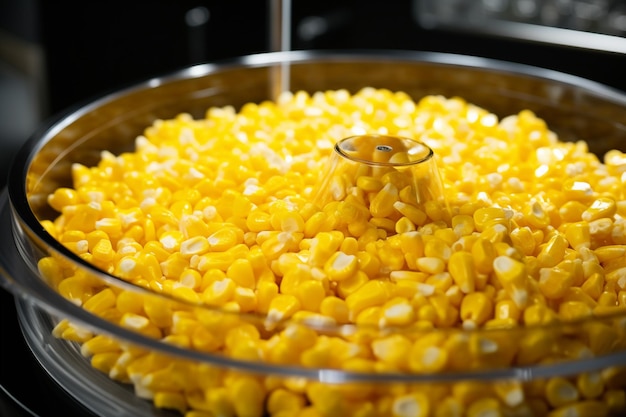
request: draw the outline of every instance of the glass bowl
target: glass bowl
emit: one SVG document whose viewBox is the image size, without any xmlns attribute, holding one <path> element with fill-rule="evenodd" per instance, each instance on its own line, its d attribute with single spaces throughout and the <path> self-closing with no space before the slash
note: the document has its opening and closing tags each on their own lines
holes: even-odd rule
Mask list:
<svg viewBox="0 0 626 417">
<path fill-rule="evenodd" d="M 341 52 L 296 52 L 253 55 L 218 64 L 198 65 L 118 91 L 72 109 L 48 122 L 20 149 L 11 168 L 1 207 L 2 248 L 0 259 L 3 286 L 16 295 L 26 337 L 47 370 L 71 393 L 100 415 L 161 415 L 161 408 L 212 410 L 209 403 L 222 404 L 220 394 L 230 398 L 225 415 L 254 415 L 258 412 L 289 415 L 286 404 L 299 404 L 314 415 L 516 415 L 619 415 L 626 410 L 626 313 L 619 307 L 587 319 L 533 326 L 432 329 L 416 326 L 403 327 L 338 324 L 310 318 L 285 320 L 196 303 L 180 293 L 164 293 L 104 271 L 79 256 L 50 235 L 43 224 L 59 215 L 48 204 L 48 196 L 58 188 L 72 186 L 72 164 L 97 165 L 103 151 L 118 154 L 132 150 L 136 140 L 153 121 L 172 119 L 183 113 L 202 119 L 210 107 L 242 106 L 274 99 L 281 68 L 288 64 L 290 91 L 348 90 L 351 94 L 368 87 L 404 92 L 416 100 L 429 95 L 461 98 L 503 117 L 528 109 L 544 120 L 562 141 L 584 141 L 599 158 L 612 149 L 626 150 L 626 94 L 594 82 L 539 68 L 467 56 L 401 51 L 349 51 Z M 448 365 L 445 369 L 426 367 L 408 372 L 393 366 L 374 366 L 357 347 L 397 337 L 447 344 Z M 140 303 L 147 318 L 169 329 L 193 317 L 209 344 L 212 336 L 232 334 L 229 351 L 183 344 L 135 318 L 124 322 L 114 307 L 121 294 Z M 119 361 L 122 351 L 127 359 L 149 356 L 158 365 L 147 377 L 155 390 L 143 390 L 132 375 L 120 375 L 111 361 Z M 336 343 L 319 366 L 302 364 L 291 354 L 297 346 L 308 346 L 309 338 Z M 80 295 L 73 289 L 59 290 L 61 279 L 46 269 L 50 260 L 79 276 Z M 272 343 L 273 360 L 260 360 L 248 337 L 270 343 L 279 336 L 291 338 L 292 345 Z M 430 364 L 443 351 L 425 343 L 422 359 Z M 135 395 L 155 401 L 134 401 L 120 392 L 132 392 L 127 383 L 135 383 Z M 102 377 L 102 369 L 119 379 L 121 384 Z M 158 381 L 158 371 L 166 369 L 168 382 Z M 180 393 L 187 395 L 187 403 L 181 406 Z M 395 361 L 414 361 L 410 356 Z M 79 372 L 62 372 L 68 367 Z"/>
</svg>

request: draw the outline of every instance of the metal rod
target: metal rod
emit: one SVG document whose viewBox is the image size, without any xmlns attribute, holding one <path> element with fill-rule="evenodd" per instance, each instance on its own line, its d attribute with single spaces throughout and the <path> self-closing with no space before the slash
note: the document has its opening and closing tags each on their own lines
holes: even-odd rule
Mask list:
<svg viewBox="0 0 626 417">
<path fill-rule="evenodd" d="M 270 0 L 270 32 L 271 30 L 270 47 L 271 51 L 278 52 L 289 51 L 291 48 L 291 24 L 292 8 L 291 0 Z M 271 76 L 271 92 L 274 99 L 278 98 L 282 92 L 289 91 L 290 87 L 290 64 L 287 62 L 282 62 L 277 68 L 273 68 Z"/>
</svg>

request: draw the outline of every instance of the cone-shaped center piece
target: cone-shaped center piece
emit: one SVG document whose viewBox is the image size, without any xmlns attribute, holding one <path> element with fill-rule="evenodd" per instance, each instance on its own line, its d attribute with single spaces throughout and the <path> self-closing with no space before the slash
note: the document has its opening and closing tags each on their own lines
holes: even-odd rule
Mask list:
<svg viewBox="0 0 626 417">
<path fill-rule="evenodd" d="M 423 162 L 429 159 L 433 156 L 432 150 L 424 144 L 411 139 L 385 135 L 362 135 L 346 138 L 336 144 L 336 151 L 342 156 L 356 162 L 374 165 L 380 164 L 385 165 L 410 165 Z"/>
</svg>

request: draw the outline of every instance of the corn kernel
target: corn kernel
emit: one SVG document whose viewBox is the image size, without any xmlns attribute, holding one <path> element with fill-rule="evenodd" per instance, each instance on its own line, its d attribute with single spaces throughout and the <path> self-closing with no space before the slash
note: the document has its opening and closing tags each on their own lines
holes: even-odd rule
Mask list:
<svg viewBox="0 0 626 417">
<path fill-rule="evenodd" d="M 416 341 L 411 349 L 409 359 L 409 368 L 415 372 L 422 373 L 430 373 L 442 371 L 445 367 L 448 361 L 448 352 L 440 345 L 443 343 L 439 338 L 440 334 L 433 334 L 433 337 L 425 337 Z"/>
<path fill-rule="evenodd" d="M 467 417 L 478 417 L 487 416 L 502 417 L 503 415 L 502 410 L 497 400 L 493 398 L 481 398 L 471 403 L 467 410 Z"/>
<path fill-rule="evenodd" d="M 499 256 L 494 259 L 493 265 L 495 274 L 500 283 L 511 298 L 519 308 L 525 307 L 528 301 L 528 292 L 526 280 L 526 273 L 524 264 L 508 256 Z"/>
<path fill-rule="evenodd" d="M 354 275 L 358 268 L 358 258 L 354 255 L 348 255 L 340 251 L 338 251 L 331 256 L 324 265 L 324 270 L 331 281 L 342 281 Z"/>
<path fill-rule="evenodd" d="M 548 380 L 545 389 L 545 396 L 550 405 L 556 408 L 568 404 L 576 402 L 579 398 L 579 393 L 575 385 L 568 380 L 562 377 L 553 377 Z"/>
<path fill-rule="evenodd" d="M 606 404 L 600 401 L 582 401 L 577 403 L 563 406 L 556 409 L 548 413 L 548 417 L 567 417 L 571 416 L 580 417 L 590 417 L 594 416 L 603 417 L 608 417 L 608 408 Z"/>
<path fill-rule="evenodd" d="M 474 260 L 470 252 L 460 251 L 452 254 L 450 257 L 448 265 L 448 269 L 456 285 L 460 288 L 463 293 L 468 294 L 474 292 L 476 285 L 476 275 L 474 267 Z"/>
<path fill-rule="evenodd" d="M 263 407 L 265 395 L 264 389 L 258 380 L 254 378 L 240 376 L 242 377 L 236 377 L 235 381 L 230 386 L 232 397 L 236 399 L 234 402 L 234 407 L 236 415 L 244 417 L 261 417 L 263 414 Z"/>
<path fill-rule="evenodd" d="M 163 391 L 155 392 L 154 399 L 154 405 L 159 408 L 169 409 L 176 410 L 181 413 L 185 413 L 188 407 L 186 398 L 183 394 L 174 392 Z"/>
<path fill-rule="evenodd" d="M 427 417 L 430 413 L 430 404 L 428 398 L 423 393 L 415 392 L 394 399 L 392 407 L 392 417 Z"/>
<path fill-rule="evenodd" d="M 485 293 L 479 292 L 475 292 L 465 295 L 461 304 L 460 313 L 461 320 L 463 321 L 464 327 L 470 325 L 470 327 L 479 326 L 491 318 L 493 310 L 493 302 Z"/>
</svg>

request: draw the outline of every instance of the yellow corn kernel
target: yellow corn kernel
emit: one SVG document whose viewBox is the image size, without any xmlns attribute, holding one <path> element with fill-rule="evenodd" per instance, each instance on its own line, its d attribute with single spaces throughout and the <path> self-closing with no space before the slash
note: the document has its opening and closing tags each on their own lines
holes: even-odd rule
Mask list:
<svg viewBox="0 0 626 417">
<path fill-rule="evenodd" d="M 81 343 L 91 339 L 94 337 L 92 331 L 82 328 L 79 326 L 71 324 L 65 320 L 62 320 L 53 330 L 52 334 L 56 337 L 59 337 L 64 339 Z"/>
<path fill-rule="evenodd" d="M 459 214 L 452 217 L 451 222 L 452 228 L 456 236 L 458 237 L 470 235 L 475 229 L 474 226 L 474 221 L 473 217 L 467 214 Z"/>
<path fill-rule="evenodd" d="M 61 212 L 65 206 L 70 206 L 78 204 L 81 202 L 78 193 L 73 189 L 65 187 L 61 187 L 56 189 L 53 193 L 48 196 L 47 200 L 51 207 L 57 211 Z"/>
<path fill-rule="evenodd" d="M 394 204 L 399 198 L 398 188 L 393 183 L 386 183 L 370 202 L 370 211 L 372 216 L 380 218 L 387 218 L 392 215 L 395 210 Z"/>
<path fill-rule="evenodd" d="M 501 381 L 495 381 L 493 385 L 494 389 L 494 392 L 503 403 L 508 407 L 513 408 L 519 406 L 523 404 L 525 400 L 525 395 L 523 385 L 519 382 L 514 380 L 510 381 L 505 380 Z"/>
<path fill-rule="evenodd" d="M 585 303 L 580 301 L 564 301 L 559 306 L 558 313 L 560 318 L 565 321 L 573 321 L 583 319 L 592 315 L 593 311 L 592 307 Z"/>
<path fill-rule="evenodd" d="M 593 252 L 597 257 L 599 262 L 606 262 L 618 259 L 623 257 L 626 253 L 626 246 L 622 245 L 607 245 L 596 248 Z"/>
<path fill-rule="evenodd" d="M 56 288 L 61 281 L 62 281 L 64 277 L 61 265 L 56 259 L 50 256 L 41 258 L 37 263 L 38 270 L 42 277 L 46 280 L 48 284 L 54 288 Z"/>
<path fill-rule="evenodd" d="M 401 249 L 396 247 L 389 242 L 381 242 L 375 245 L 376 249 L 376 253 L 381 264 L 382 270 L 395 271 L 400 269 L 404 269 L 404 255 Z"/>
<path fill-rule="evenodd" d="M 499 256 L 494 259 L 493 265 L 495 274 L 498 280 L 511 299 L 520 308 L 525 307 L 528 301 L 529 293 L 528 295 L 527 278 L 524 264 L 508 256 Z"/>
<path fill-rule="evenodd" d="M 113 260 L 115 256 L 115 253 L 112 247 L 111 241 L 107 239 L 101 239 L 92 247 L 91 252 L 93 254 L 94 260 L 99 261 L 105 262 L 109 262 Z"/>
<path fill-rule="evenodd" d="M 190 407 L 195 409 L 190 410 L 185 412 L 184 417 L 213 417 L 213 413 L 210 411 L 204 411 L 199 408 L 204 408 L 208 409 L 209 408 L 203 398 L 197 400 L 193 397 L 193 393 L 189 393 L 186 398 L 188 402 Z"/>
<path fill-rule="evenodd" d="M 272 300 L 278 295 L 279 291 L 278 285 L 274 282 L 268 281 L 260 281 L 257 285 L 256 293 L 257 299 L 257 308 L 260 313 L 265 314 L 269 311 L 270 305 Z"/>
<path fill-rule="evenodd" d="M 405 256 L 413 258 L 418 258 L 424 256 L 424 243 L 422 237 L 420 233 L 416 231 L 409 231 L 411 232 L 406 232 L 399 235 L 399 241 L 400 247 Z"/>
<path fill-rule="evenodd" d="M 170 303 L 166 300 L 155 297 L 144 297 L 144 303 L 143 308 L 150 321 L 159 327 L 167 327 L 171 325 L 172 319 L 172 311 Z"/>
<path fill-rule="evenodd" d="M 100 353 L 97 353 L 92 356 L 90 362 L 93 367 L 101 372 L 108 375 L 116 363 L 121 354 L 120 352 L 104 352 Z"/>
<path fill-rule="evenodd" d="M 257 305 L 257 298 L 256 294 L 253 289 L 242 287 L 237 287 L 233 295 L 233 301 L 237 304 L 239 312 L 245 313 L 249 312 L 254 311 Z"/>
<path fill-rule="evenodd" d="M 205 253 L 211 249 L 209 242 L 206 237 L 200 236 L 196 236 L 181 242 L 180 247 L 180 253 L 186 257 L 190 257 L 194 255 L 200 255 Z"/>
<path fill-rule="evenodd" d="M 603 275 L 599 273 L 593 273 L 584 281 L 581 287 L 582 291 L 586 294 L 593 299 L 597 301 L 602 293 L 604 286 L 605 281 Z"/>
<path fill-rule="evenodd" d="M 83 301 L 83 297 L 87 294 L 87 287 L 83 279 L 77 276 L 73 277 L 66 278 L 59 282 L 57 290 L 62 296 L 66 298 L 79 305 L 81 305 Z"/>
<path fill-rule="evenodd" d="M 397 369 L 404 369 L 406 365 L 406 358 L 408 357 L 412 343 L 407 337 L 399 334 L 395 334 L 372 341 L 372 352 L 377 359 Z"/>
<path fill-rule="evenodd" d="M 301 215 L 297 212 L 289 210 L 279 210 L 270 214 L 270 221 L 272 226 L 274 230 L 279 230 L 285 232 L 303 232 L 305 228 L 305 222 Z"/>
<path fill-rule="evenodd" d="M 502 408 L 497 400 L 493 398 L 482 398 L 475 401 L 470 404 L 467 410 L 467 417 L 480 417 L 485 416 L 502 417 L 503 413 Z"/>
<path fill-rule="evenodd" d="M 139 294 L 135 292 L 126 290 L 121 292 L 117 295 L 115 307 L 122 313 L 131 313 L 140 314 L 143 310 L 143 297 Z"/>
<path fill-rule="evenodd" d="M 576 222 L 567 224 L 565 228 L 565 237 L 569 243 L 571 247 L 577 250 L 583 247 L 589 248 L 591 245 L 591 236 L 589 227 L 589 223 L 585 222 Z"/>
<path fill-rule="evenodd" d="M 430 414 L 431 406 L 428 398 L 424 393 L 418 392 L 414 392 L 395 398 L 392 405 L 392 417 L 428 417 Z"/>
<path fill-rule="evenodd" d="M 445 295 L 447 298 L 450 304 L 451 305 L 457 308 L 459 308 L 461 304 L 464 297 L 464 295 L 457 285 L 452 285 L 445 291 Z"/>
<path fill-rule="evenodd" d="M 618 305 L 618 301 L 617 294 L 612 290 L 604 290 L 599 296 L 597 301 L 599 306 L 611 307 L 615 307 Z"/>
<path fill-rule="evenodd" d="M 565 295 L 566 291 L 571 287 L 574 282 L 575 278 L 574 274 L 570 271 L 554 267 L 549 268 L 540 268 L 539 287 L 540 291 L 546 298 L 553 299 L 558 299 Z"/>
<path fill-rule="evenodd" d="M 425 272 L 431 274 L 435 274 L 442 273 L 445 269 L 445 263 L 443 259 L 438 257 L 431 257 L 425 256 L 417 259 L 416 262 L 416 266 L 420 271 Z"/>
<path fill-rule="evenodd" d="M 348 255 L 343 252 L 339 251 L 331 255 L 324 265 L 324 270 L 331 281 L 342 281 L 354 275 L 357 271 L 359 265 L 357 256 L 353 255 Z"/>
<path fill-rule="evenodd" d="M 231 279 L 239 286 L 245 288 L 254 289 L 256 285 L 256 281 L 254 271 L 252 265 L 248 259 L 242 258 L 233 261 L 228 268 L 226 272 L 226 276 Z"/>
<path fill-rule="evenodd" d="M 550 218 L 549 214 L 542 204 L 538 201 L 534 201 L 527 204 L 523 211 L 524 216 L 525 219 L 532 227 L 541 229 L 547 227 L 550 223 Z"/>
<path fill-rule="evenodd" d="M 428 297 L 429 303 L 434 307 L 436 314 L 436 318 L 435 325 L 442 327 L 447 327 L 451 326 L 455 324 L 459 318 L 459 313 L 458 309 L 450 304 L 450 302 L 445 294 L 436 294 L 436 293 Z"/>
<path fill-rule="evenodd" d="M 246 225 L 249 231 L 258 232 L 271 229 L 270 221 L 270 214 L 264 211 L 260 210 L 253 210 L 248 213 L 246 220 Z"/>
<path fill-rule="evenodd" d="M 511 300 L 502 300 L 495 303 L 494 313 L 495 319 L 512 319 L 517 322 L 521 316 L 521 309 Z"/>
<path fill-rule="evenodd" d="M 416 226 L 411 220 L 406 217 L 401 217 L 395 224 L 395 229 L 394 227 L 395 232 L 399 234 L 414 231 L 416 231 Z"/>
<path fill-rule="evenodd" d="M 600 197 L 593 202 L 581 215 L 582 220 L 586 222 L 591 222 L 603 218 L 612 217 L 616 212 L 617 207 L 614 199 L 607 197 Z"/>
<path fill-rule="evenodd" d="M 309 260 L 309 264 L 313 266 L 323 266 L 331 255 L 335 253 L 340 246 L 344 238 L 343 233 L 325 232 L 320 232 L 312 238 L 311 243 Z"/>
<path fill-rule="evenodd" d="M 415 206 L 411 204 L 403 202 L 398 200 L 393 203 L 393 208 L 399 212 L 403 216 L 410 221 L 412 225 L 417 226 L 421 226 L 425 224 L 427 219 L 427 214 L 423 211 Z M 405 231 L 410 231 L 409 229 Z"/>
<path fill-rule="evenodd" d="M 356 184 L 358 188 L 368 192 L 377 192 L 383 187 L 383 183 L 380 179 L 370 176 L 362 175 L 357 178 Z"/>
<path fill-rule="evenodd" d="M 556 265 L 563 260 L 568 243 L 566 238 L 560 234 L 555 234 L 541 250 L 537 257 L 538 260 L 541 267 L 552 267 Z"/>
<path fill-rule="evenodd" d="M 525 365 L 534 364 L 538 362 L 549 355 L 552 351 L 554 343 L 554 337 L 547 332 L 539 329 L 536 329 L 523 337 L 519 342 L 518 353 L 516 359 L 520 365 Z"/>
<path fill-rule="evenodd" d="M 590 322 L 585 323 L 583 331 L 587 338 L 589 347 L 595 355 L 601 355 L 610 353 L 614 351 L 616 344 L 619 339 L 617 329 L 607 323 L 599 322 Z"/>
<path fill-rule="evenodd" d="M 114 292 L 109 287 L 95 294 L 83 303 L 83 308 L 95 314 L 100 314 L 111 308 L 113 308 L 116 304 L 116 297 Z"/>
<path fill-rule="evenodd" d="M 420 373 L 430 373 L 443 371 L 448 361 L 448 353 L 443 346 L 442 334 L 437 333 L 433 333 L 432 336 L 426 336 L 416 341 L 413 345 L 410 351 L 409 362 L 409 366 L 412 371 Z"/>
<path fill-rule="evenodd" d="M 269 393 L 266 408 L 268 413 L 273 416 L 286 411 L 293 413 L 295 413 L 303 409 L 306 404 L 306 399 L 302 394 L 296 393 L 283 388 L 279 388 Z"/>
<path fill-rule="evenodd" d="M 466 294 L 461 303 L 460 310 L 460 317 L 463 322 L 464 327 L 468 328 L 472 328 L 475 326 L 479 326 L 491 318 L 493 313 L 493 302 L 484 292 L 474 292 L 472 293 Z"/>
<path fill-rule="evenodd" d="M 295 294 L 300 301 L 301 308 L 310 311 L 314 311 L 316 312 L 320 310 L 320 306 L 326 295 L 326 288 L 321 280 L 312 279 L 306 280 L 299 285 Z"/>
<path fill-rule="evenodd" d="M 330 385 L 322 384 L 324 383 L 313 382 L 306 387 L 306 394 L 314 409 L 322 416 L 336 416 L 345 415 L 347 412 L 346 405 L 341 393 Z"/>
<path fill-rule="evenodd" d="M 262 417 L 264 411 L 263 406 L 265 398 L 265 391 L 262 385 L 256 378 L 245 376 L 235 376 L 233 381 L 229 385 L 230 394 L 233 399 L 233 407 L 236 415 L 243 417 Z"/>
<path fill-rule="evenodd" d="M 372 306 L 364 309 L 357 314 L 354 322 L 358 325 L 365 327 L 374 328 L 378 326 L 382 326 L 385 324 L 382 320 L 382 310 L 380 306 Z"/>
<path fill-rule="evenodd" d="M 216 252 L 220 252 L 225 251 L 233 247 L 242 241 L 242 238 L 235 227 L 222 227 L 211 234 L 208 238 L 204 238 L 210 250 Z M 183 250 L 183 246 L 186 241 L 181 244 L 181 253 Z M 206 248 L 203 242 L 201 245 L 202 249 Z M 188 240 L 194 239 L 192 238 Z"/>
<path fill-rule="evenodd" d="M 462 417 L 464 414 L 464 407 L 455 397 L 449 396 L 438 402 L 434 410 L 434 417 Z"/>
<path fill-rule="evenodd" d="M 234 405 L 236 398 L 232 398 L 231 393 L 226 387 L 220 386 L 207 388 L 205 392 L 205 398 L 209 410 L 216 415 L 233 416 L 236 412 Z"/>
<path fill-rule="evenodd" d="M 476 230 L 480 232 L 484 230 L 487 225 L 502 224 L 508 227 L 508 216 L 505 210 L 501 208 L 493 207 L 486 207 L 482 208 L 478 208 L 473 214 L 474 225 Z"/>
<path fill-rule="evenodd" d="M 212 282 L 203 292 L 201 297 L 202 301 L 210 305 L 221 306 L 225 305 L 229 301 L 231 301 L 234 295 L 237 284 L 230 278 L 227 277 L 220 280 Z"/>
<path fill-rule="evenodd" d="M 142 315 L 130 313 L 124 313 L 121 317 L 119 321 L 120 326 L 137 332 L 149 337 L 157 339 L 161 338 L 163 336 L 161 330 L 151 320 L 146 317 Z M 167 320 L 171 321 L 171 316 L 167 316 Z"/>
<path fill-rule="evenodd" d="M 576 378 L 576 385 L 581 396 L 586 399 L 594 399 L 599 398 L 603 394 L 605 390 L 604 383 L 602 376 L 599 372 L 586 372 L 579 374 Z"/>
<path fill-rule="evenodd" d="M 468 294 L 474 292 L 476 285 L 476 275 L 474 265 L 474 260 L 470 252 L 460 251 L 452 254 L 450 257 L 448 264 L 448 269 L 456 285 L 460 288 L 463 293 Z"/>
<path fill-rule="evenodd" d="M 415 317 L 415 312 L 414 308 L 408 300 L 400 297 L 389 300 L 383 305 L 381 313 L 384 325 L 395 326 L 403 326 L 408 325 L 414 321 Z"/>
<path fill-rule="evenodd" d="M 608 405 L 600 401 L 592 401 L 583 401 L 573 404 L 564 405 L 548 413 L 547 417 L 608 417 L 609 413 Z"/>
<path fill-rule="evenodd" d="M 388 289 L 382 281 L 378 280 L 372 280 L 365 283 L 354 292 L 347 296 L 345 300 L 348 307 L 352 315 L 356 315 L 366 308 L 381 305 L 388 299 Z"/>
<path fill-rule="evenodd" d="M 618 415 L 626 410 L 626 391 L 618 389 L 609 389 L 604 392 L 602 397 L 603 401 L 607 406 L 609 410 L 609 415 Z"/>
<path fill-rule="evenodd" d="M 429 275 L 428 273 L 408 270 L 397 270 L 389 272 L 389 277 L 391 281 L 397 284 L 408 281 L 419 282 L 425 282 L 425 281 Z M 441 273 L 434 275 L 430 275 L 430 277 L 441 275 L 447 273 Z M 447 275 L 449 279 L 451 285 L 451 278 L 448 273 Z"/>
<path fill-rule="evenodd" d="M 492 242 L 484 238 L 478 238 L 472 246 L 471 251 L 476 270 L 480 273 L 485 274 L 490 274 L 493 270 L 493 262 L 497 256 L 495 248 Z"/>
<path fill-rule="evenodd" d="M 434 290 L 439 292 L 444 293 L 453 285 L 453 282 L 451 274 L 447 272 L 442 272 L 444 273 L 435 274 L 428 277 L 424 282 L 424 284 L 432 286 Z M 413 280 L 419 282 L 424 278 L 418 278 Z M 417 287 L 421 289 L 426 289 L 429 287 L 423 286 Z M 430 293 L 425 293 L 421 291 L 424 295 L 430 295 Z M 457 284 L 455 287 L 460 288 Z"/>
<path fill-rule="evenodd" d="M 564 222 L 569 222 L 571 223 L 579 221 L 582 219 L 582 215 L 588 207 L 580 201 L 573 200 L 565 202 L 559 209 L 559 214 L 561 218 Z"/>
<path fill-rule="evenodd" d="M 424 255 L 427 257 L 434 257 L 443 259 L 444 261 L 448 261 L 452 253 L 451 247 L 443 240 L 434 236 L 424 239 Z"/>
<path fill-rule="evenodd" d="M 96 354 L 100 353 L 115 352 L 119 353 L 121 349 L 119 345 L 116 341 L 109 337 L 104 335 L 98 335 L 82 344 L 80 348 L 81 354 L 86 357 L 90 357 Z"/>
<path fill-rule="evenodd" d="M 536 244 L 535 240 L 532 234 L 532 231 L 530 227 L 518 227 L 511 231 L 510 235 L 512 243 L 515 247 L 521 251 L 524 255 L 529 256 L 533 254 L 535 250 Z"/>
<path fill-rule="evenodd" d="M 348 236 L 343 240 L 339 249 L 341 251 L 348 255 L 355 255 L 358 253 L 359 249 L 359 244 L 357 240 L 353 237 Z"/>
<path fill-rule="evenodd" d="M 325 315 L 334 319 L 338 323 L 340 324 L 348 322 L 349 318 L 349 308 L 347 304 L 344 299 L 338 297 L 332 296 L 326 296 L 320 304 L 320 312 Z"/>
<path fill-rule="evenodd" d="M 95 229 L 105 232 L 109 236 L 114 239 L 122 236 L 122 221 L 118 218 L 102 218 L 95 221 Z"/>
<path fill-rule="evenodd" d="M 489 397 L 492 393 L 492 386 L 486 382 L 478 381 L 469 381 L 454 382 L 452 386 L 452 396 L 466 409 L 471 404 L 481 399 Z"/>
<path fill-rule="evenodd" d="M 271 324 L 282 321 L 289 318 L 299 310 L 301 305 L 297 297 L 289 294 L 277 294 L 270 302 L 267 315 L 268 324 Z"/>
<path fill-rule="evenodd" d="M 181 413 L 185 413 L 188 407 L 186 398 L 182 393 L 174 392 L 163 391 L 159 391 L 154 394 L 154 405 L 158 408 L 169 409 L 176 410 Z"/>
<path fill-rule="evenodd" d="M 545 397 L 551 406 L 556 408 L 559 407 L 576 402 L 579 398 L 579 393 L 575 385 L 567 379 L 560 377 L 552 377 L 547 382 L 545 388 Z"/>
<path fill-rule="evenodd" d="M 548 308 L 545 304 L 541 303 L 537 303 L 529 306 L 523 311 L 523 319 L 524 323 L 528 326 L 533 326 L 548 325 L 553 324 L 556 320 L 556 314 L 553 309 Z"/>
</svg>

